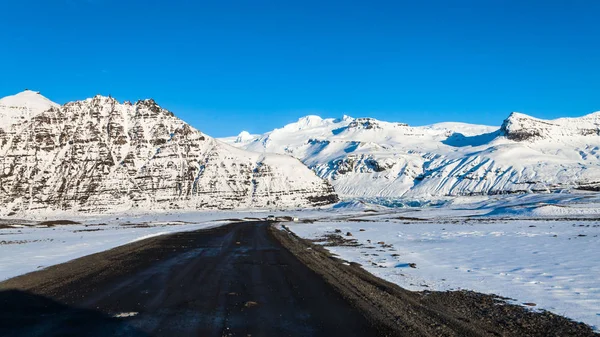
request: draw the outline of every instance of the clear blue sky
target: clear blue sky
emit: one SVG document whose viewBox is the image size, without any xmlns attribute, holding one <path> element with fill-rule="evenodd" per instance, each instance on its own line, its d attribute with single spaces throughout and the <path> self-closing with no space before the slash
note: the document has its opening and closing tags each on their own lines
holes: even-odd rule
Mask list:
<svg viewBox="0 0 600 337">
<path fill-rule="evenodd" d="M 418 125 L 450 120 L 497 125 L 513 110 L 544 118 L 583 115 L 600 109 L 600 0 L 535 1 L 519 0 L 328 1 L 256 0 L 241 1 L 63 0 L 2 0 L 0 4 L 0 97 L 28 88 L 37 90 L 58 103 L 89 97 L 99 93 L 127 101 L 150 97 L 199 129 L 213 136 L 235 135 L 243 129 L 256 133 L 279 127 L 309 113 L 332 117 L 348 114 L 355 117 L 366 116 Z"/>
</svg>

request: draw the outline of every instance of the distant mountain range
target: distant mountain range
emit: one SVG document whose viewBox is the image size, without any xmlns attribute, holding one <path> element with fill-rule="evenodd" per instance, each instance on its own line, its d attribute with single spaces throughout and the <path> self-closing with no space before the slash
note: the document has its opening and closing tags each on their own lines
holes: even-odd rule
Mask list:
<svg viewBox="0 0 600 337">
<path fill-rule="evenodd" d="M 424 198 L 446 196 L 565 191 L 577 189 L 600 190 L 600 111 L 578 118 L 562 118 L 554 120 L 544 120 L 514 112 L 498 127 L 457 123 L 440 123 L 427 126 L 413 127 L 406 124 L 380 121 L 372 118 L 352 118 L 347 116 L 337 119 L 323 119 L 317 116 L 307 116 L 283 127 L 261 135 L 252 135 L 244 131 L 236 137 L 223 138 L 222 141 L 243 149 L 260 152 L 287 154 L 298 158 L 321 177 L 327 179 L 342 197 L 391 197 Z"/>
<path fill-rule="evenodd" d="M 0 215 L 22 215 L 37 211 L 64 210 L 95 213 L 134 209 L 196 209 L 213 208 L 226 209 L 256 207 L 307 207 L 337 202 L 337 196 L 329 183 L 319 177 L 296 159 L 288 156 L 250 152 L 227 145 L 200 132 L 158 105 L 152 99 L 120 103 L 110 97 L 99 96 L 80 101 L 71 102 L 61 106 L 32 91 L 24 92 L 0 99 Z"/>
<path fill-rule="evenodd" d="M 96 213 L 134 209 L 227 209 L 257 207 L 309 207 L 337 202 L 338 197 L 359 197 L 426 198 L 447 196 L 587 190 L 600 190 L 600 112 L 581 117 L 544 120 L 514 112 L 498 127 L 457 123 L 442 123 L 418 127 L 366 118 L 323 119 L 317 116 L 307 116 L 283 127 L 261 135 L 242 132 L 236 137 L 214 139 L 195 129 L 150 99 L 120 103 L 110 97 L 99 96 L 59 106 L 35 91 L 27 91 L 0 99 L 0 215 L 19 214 L 36 211 L 65 210 Z"/>
</svg>

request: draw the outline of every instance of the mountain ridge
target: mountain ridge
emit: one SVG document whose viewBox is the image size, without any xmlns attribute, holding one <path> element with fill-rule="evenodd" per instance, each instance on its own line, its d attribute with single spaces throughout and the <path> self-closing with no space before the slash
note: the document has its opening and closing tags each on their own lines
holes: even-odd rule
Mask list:
<svg viewBox="0 0 600 337">
<path fill-rule="evenodd" d="M 84 100 L 69 102 L 62 106 L 54 105 L 26 120 L 0 128 L 0 150 L 2 154 L 0 165 L 0 200 L 3 206 L 0 211 L 4 215 L 35 211 L 56 210 L 69 210 L 91 213 L 99 213 L 132 209 L 199 209 L 214 208 L 225 209 L 259 207 L 305 207 L 322 205 L 336 201 L 337 197 L 328 183 L 317 176 L 296 159 L 286 156 L 248 152 L 222 143 L 192 127 L 150 99 L 121 103 L 109 96 L 97 95 Z"/>
<path fill-rule="evenodd" d="M 334 190 L 343 197 L 390 197 L 425 198 L 445 196 L 566 191 L 577 189 L 600 190 L 600 111 L 580 117 L 545 120 L 515 112 L 510 114 L 499 127 L 453 122 L 446 122 L 414 127 L 404 123 L 383 121 L 368 117 L 323 118 L 312 114 L 259 136 L 243 132 L 235 137 L 215 139 L 195 129 L 150 99 L 121 103 L 109 96 L 100 95 L 59 106 L 32 90 L 0 99 L 0 114 L 9 109 L 12 117 L 0 125 L 0 150 L 2 154 L 0 185 L 0 198 L 5 204 L 4 213 L 43 208 L 72 209 L 88 212 L 150 207 L 154 205 L 167 209 L 227 208 L 248 207 L 301 207 L 326 204 L 337 200 Z M 49 190 L 39 189 L 39 184 L 55 186 Z M 68 178 L 60 181 L 56 178 L 66 174 Z M 48 195 L 59 195 L 53 201 Z"/>
<path fill-rule="evenodd" d="M 291 154 L 300 159 L 320 176 L 330 181 L 341 195 L 347 197 L 394 197 L 425 198 L 443 196 L 565 191 L 576 189 L 600 189 L 600 113 L 596 112 L 581 117 L 545 120 L 514 112 L 498 127 L 449 122 L 413 127 L 403 123 L 380 121 L 373 118 L 357 118 L 321 119 L 311 116 L 309 128 L 305 118 L 261 135 L 248 136 L 233 145 L 255 151 Z M 231 137 L 221 140 L 231 143 Z"/>
<path fill-rule="evenodd" d="M 524 114 L 516 112 L 511 113 L 508 118 L 504 120 L 501 130 L 508 139 L 519 141 L 528 140 L 533 140 L 552 137 L 600 135 L 600 110 L 580 117 L 566 117 L 549 120 L 541 119 Z"/>
</svg>

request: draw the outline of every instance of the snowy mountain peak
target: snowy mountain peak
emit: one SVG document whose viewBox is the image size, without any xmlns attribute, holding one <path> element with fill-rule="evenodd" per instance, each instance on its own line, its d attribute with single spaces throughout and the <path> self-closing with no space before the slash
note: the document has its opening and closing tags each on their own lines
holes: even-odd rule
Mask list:
<svg viewBox="0 0 600 337">
<path fill-rule="evenodd" d="M 36 210 L 62 210 L 98 213 L 134 208 L 151 209 L 186 209 L 258 207 L 303 207 L 327 204 L 337 201 L 337 197 L 328 182 L 318 177 L 298 160 L 287 156 L 249 152 L 222 143 L 202 133 L 161 107 L 152 99 L 140 100 L 134 104 L 117 102 L 114 98 L 99 95 L 49 109 L 0 131 L 0 152 L 4 153 L 0 165 L 0 215 L 19 214 Z"/>
<path fill-rule="evenodd" d="M 149 99 L 145 99 L 139 100 L 134 104 L 136 105 L 140 105 L 150 107 L 156 107 L 160 108 L 160 107 L 156 102 L 154 99 L 150 98 Z"/>
<path fill-rule="evenodd" d="M 307 127 L 301 128 L 296 125 L 254 136 L 253 141 L 231 144 L 237 147 L 260 152 L 284 153 L 295 156 L 332 184 L 340 195 L 355 197 L 389 197 L 428 198 L 436 196 L 544 192 L 574 189 L 587 189 L 600 190 L 600 112 L 577 118 L 562 118 L 554 120 L 544 120 L 514 112 L 499 127 L 450 122 L 414 127 L 406 124 L 382 121 L 372 118 L 313 119 L 309 118 L 301 119 Z M 222 140 L 231 143 L 232 138 Z"/>
<path fill-rule="evenodd" d="M 516 141 L 534 141 L 538 140 L 564 138 L 567 137 L 574 141 L 576 137 L 589 136 L 596 136 L 600 135 L 600 113 L 596 112 L 581 117 L 571 118 L 560 118 L 552 120 L 539 119 L 522 113 L 514 112 L 502 123 L 501 131 L 508 139 Z"/>
<path fill-rule="evenodd" d="M 97 95 L 93 98 L 100 101 L 110 102 L 111 103 L 115 103 L 119 104 L 121 102 L 118 102 L 115 98 L 110 95 L 106 96 L 102 95 Z"/>
<path fill-rule="evenodd" d="M 110 104 L 115 105 L 137 106 L 141 106 L 149 108 L 157 111 L 162 109 L 156 102 L 155 100 L 151 98 L 138 100 L 134 103 L 127 100 L 121 103 L 110 95 L 106 96 L 101 94 L 98 94 L 92 97 L 82 100 L 69 102 L 64 105 L 80 105 L 86 103 L 91 103 L 97 105 Z"/>
<path fill-rule="evenodd" d="M 509 119 L 524 119 L 522 118 L 536 119 L 536 118 L 526 114 L 514 111 L 513 113 L 512 111 L 508 118 Z"/>
<path fill-rule="evenodd" d="M 51 101 L 36 91 L 26 90 L 25 91 L 9 96 L 0 99 L 0 128 L 6 128 L 13 124 L 27 120 L 36 115 L 53 107 L 58 107 L 59 105 Z"/>
<path fill-rule="evenodd" d="M 334 120 L 335 123 L 348 122 L 349 122 L 355 119 L 354 118 L 348 115 L 345 115 L 345 113 L 342 117 Z"/>
<path fill-rule="evenodd" d="M 372 129 L 382 129 L 380 121 L 377 120 L 373 118 L 357 118 L 353 120 L 352 120 L 348 126 L 348 128 L 361 129 L 371 130 Z"/>
<path fill-rule="evenodd" d="M 319 126 L 323 124 L 325 120 L 319 116 L 315 115 L 310 115 L 299 118 L 297 122 L 291 123 L 283 127 L 284 130 L 289 131 L 297 131 L 315 127 Z"/>
<path fill-rule="evenodd" d="M 237 137 L 236 136 L 235 143 L 244 143 L 249 141 L 253 139 L 255 137 L 250 134 L 250 133 L 246 131 L 242 131 Z"/>
<path fill-rule="evenodd" d="M 54 106 L 58 105 L 45 97 L 39 92 L 26 89 L 23 91 L 14 95 L 4 97 L 0 99 L 0 104 L 7 106 L 20 106 L 41 104 Z"/>
</svg>

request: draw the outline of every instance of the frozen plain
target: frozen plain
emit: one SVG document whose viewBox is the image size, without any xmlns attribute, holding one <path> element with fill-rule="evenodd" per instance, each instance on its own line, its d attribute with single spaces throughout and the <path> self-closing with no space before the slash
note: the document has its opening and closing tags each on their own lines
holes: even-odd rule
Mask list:
<svg viewBox="0 0 600 337">
<path fill-rule="evenodd" d="M 316 210 L 164 213 L 154 214 L 135 213 L 80 217 L 63 214 L 48 215 L 48 218 L 76 220 L 82 224 L 37 226 L 35 221 L 3 220 L 0 232 L 0 280 L 26 273 L 152 236 L 181 231 L 195 230 L 228 223 L 234 219 L 265 218 L 268 214 L 297 216 L 301 221 L 284 223 L 293 231 L 304 238 L 319 240 L 336 232 L 345 239 L 356 241 L 353 245 L 332 245 L 327 248 L 347 261 L 359 263 L 369 272 L 411 290 L 451 290 L 466 289 L 508 297 L 511 302 L 527 305 L 534 310 L 545 309 L 588 324 L 598 330 L 600 326 L 600 220 L 599 197 L 589 193 L 569 193 L 510 196 L 454 198 L 434 201 L 434 206 L 389 208 L 362 200 L 342 202 L 333 207 Z"/>
</svg>

